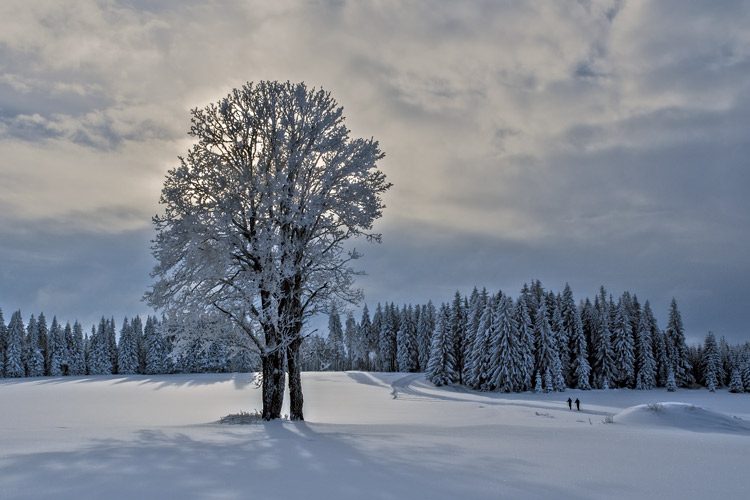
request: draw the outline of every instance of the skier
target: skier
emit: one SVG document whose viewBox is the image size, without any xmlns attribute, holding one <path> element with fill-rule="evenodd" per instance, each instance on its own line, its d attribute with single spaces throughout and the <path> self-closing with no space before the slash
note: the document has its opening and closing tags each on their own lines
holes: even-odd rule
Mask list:
<svg viewBox="0 0 750 500">
<path fill-rule="evenodd" d="M 572 409 L 572 401 L 570 397 L 569 397 L 567 401 L 568 405 L 569 405 L 569 409 L 573 410 Z"/>
<path fill-rule="evenodd" d="M 577 410 L 578 411 L 580 411 L 580 402 L 578 398 L 576 398 L 575 403 Z"/>
</svg>

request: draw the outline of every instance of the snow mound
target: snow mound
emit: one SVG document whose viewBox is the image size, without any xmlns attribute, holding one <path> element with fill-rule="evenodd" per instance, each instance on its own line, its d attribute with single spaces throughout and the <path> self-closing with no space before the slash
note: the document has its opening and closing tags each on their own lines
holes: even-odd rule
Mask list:
<svg viewBox="0 0 750 500">
<path fill-rule="evenodd" d="M 739 418 L 687 403 L 671 402 L 638 405 L 625 409 L 613 417 L 614 422 L 633 425 L 677 428 L 694 432 L 713 433 L 745 433 L 750 434 L 750 423 Z"/>
</svg>

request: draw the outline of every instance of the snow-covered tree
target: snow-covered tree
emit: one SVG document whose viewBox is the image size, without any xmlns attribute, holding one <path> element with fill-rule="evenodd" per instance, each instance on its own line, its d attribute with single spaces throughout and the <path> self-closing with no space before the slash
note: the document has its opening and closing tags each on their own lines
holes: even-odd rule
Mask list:
<svg viewBox="0 0 750 500">
<path fill-rule="evenodd" d="M 692 367 L 687 356 L 687 348 L 685 341 L 684 329 L 680 313 L 677 307 L 676 300 L 673 298 L 670 305 L 668 323 L 665 332 L 665 340 L 668 360 L 672 369 L 675 381 L 678 386 L 687 386 L 694 382 L 691 372 Z"/>
<path fill-rule="evenodd" d="M 7 348 L 7 340 L 8 331 L 5 323 L 1 307 L 0 309 L 0 378 L 5 377 L 5 371 Z"/>
<path fill-rule="evenodd" d="M 609 388 L 609 384 L 612 379 L 613 362 L 612 357 L 609 311 L 608 305 L 606 301 L 606 292 L 602 286 L 600 289 L 600 296 L 595 299 L 594 306 L 597 311 L 595 336 L 594 337 L 594 352 L 595 356 L 594 371 L 596 375 L 597 387 L 602 389 Z"/>
<path fill-rule="evenodd" d="M 401 314 L 401 319 L 397 336 L 397 358 L 398 370 L 404 372 L 413 372 L 417 371 L 418 365 L 418 355 L 416 339 L 416 324 L 414 320 L 414 316 L 413 307 L 404 305 Z"/>
<path fill-rule="evenodd" d="M 713 332 L 709 331 L 704 342 L 704 347 L 702 355 L 703 373 L 705 385 L 710 392 L 714 392 L 719 385 L 719 380 L 723 378 L 720 352 Z"/>
<path fill-rule="evenodd" d="M 44 357 L 38 345 L 38 324 L 36 319 L 32 313 L 27 328 L 26 342 L 25 349 L 24 360 L 26 376 L 33 377 L 43 376 L 45 373 Z"/>
<path fill-rule="evenodd" d="M 360 367 L 363 363 L 364 357 L 366 352 L 365 349 L 364 340 L 353 314 L 354 313 L 348 312 L 345 324 L 344 338 L 348 357 L 348 369 L 353 369 L 355 366 Z"/>
<path fill-rule="evenodd" d="M 736 393 L 740 393 L 744 392 L 744 387 L 742 381 L 741 373 L 739 368 L 732 368 L 729 386 L 729 392 Z"/>
<path fill-rule="evenodd" d="M 92 332 L 89 342 L 88 373 L 92 375 L 103 375 L 112 374 L 112 366 L 108 338 L 108 331 L 110 327 L 109 321 L 102 317 L 96 330 Z"/>
<path fill-rule="evenodd" d="M 138 342 L 135 330 L 132 323 L 125 317 L 120 332 L 118 348 L 118 373 L 123 374 L 134 374 L 138 372 L 139 359 L 138 356 Z"/>
<path fill-rule="evenodd" d="M 651 323 L 653 314 L 648 300 L 647 300 L 640 315 L 637 331 L 638 347 L 636 359 L 637 363 L 636 389 L 643 390 L 653 389 L 656 385 L 657 368 L 654 356 L 652 329 Z"/>
<path fill-rule="evenodd" d="M 443 304 L 440 309 L 437 315 L 435 331 L 432 336 L 431 351 L 430 359 L 427 371 L 427 378 L 436 385 L 439 386 L 451 384 L 457 381 L 457 375 L 455 371 L 455 351 L 452 337 L 451 320 L 451 311 L 449 305 Z"/>
<path fill-rule="evenodd" d="M 66 339 L 68 343 L 70 355 L 70 374 L 76 376 L 86 374 L 85 350 L 84 343 L 84 337 L 82 325 L 77 321 L 75 321 L 72 328 L 71 337 L 69 340 Z"/>
<path fill-rule="evenodd" d="M 584 332 L 580 313 L 576 307 L 570 314 L 570 318 L 565 320 L 571 321 L 570 329 L 571 365 L 572 378 L 574 386 L 583 390 L 591 390 L 590 381 L 591 368 L 588 359 L 588 344 Z"/>
<path fill-rule="evenodd" d="M 455 369 L 457 377 L 457 382 L 463 384 L 463 379 L 465 352 L 467 314 L 464 302 L 465 302 L 460 293 L 456 290 L 451 307 L 451 333 L 454 346 L 454 355 Z"/>
<path fill-rule="evenodd" d="M 400 322 L 398 308 L 392 303 L 385 306 L 383 313 L 380 331 L 379 350 L 381 365 L 381 370 L 386 371 L 393 372 L 397 370 L 397 335 Z"/>
<path fill-rule="evenodd" d="M 303 419 L 299 353 L 304 323 L 334 299 L 356 302 L 362 294 L 352 287 L 355 275 L 350 263 L 360 255 L 344 249 L 344 241 L 363 234 L 370 240 L 378 240 L 380 235 L 370 234 L 374 220 L 381 216 L 383 207 L 381 196 L 390 186 L 375 165 L 383 156 L 376 140 L 351 139 L 344 123 L 343 111 L 327 91 L 306 88 L 304 84 L 261 82 L 236 89 L 218 103 L 192 111 L 191 136 L 197 141 L 178 167 L 170 171 L 160 198 L 166 209 L 164 215 L 154 218 L 158 232 L 153 249 L 158 263 L 153 273 L 158 279 L 146 296 L 150 304 L 161 309 L 171 305 L 180 310 L 215 308 L 228 316 L 247 334 L 262 358 L 263 400 L 263 419 L 280 418 L 285 382 L 283 366 L 286 359 L 290 390 L 290 419 Z"/>
<path fill-rule="evenodd" d="M 525 389 L 532 389 L 533 377 L 535 366 L 535 340 L 533 324 L 531 320 L 527 300 L 525 295 L 521 294 L 519 298 L 516 302 L 515 311 L 515 319 L 521 341 L 524 349 L 523 356 L 524 362 L 523 366 L 524 386 Z"/>
<path fill-rule="evenodd" d="M 496 334 L 492 340 L 491 353 L 491 364 L 494 369 L 491 378 L 493 387 L 497 390 L 505 392 L 520 392 L 525 387 L 526 379 L 526 371 L 525 340 L 521 335 L 515 319 L 513 301 L 509 296 L 504 296 L 499 299 L 495 308 L 496 324 Z"/>
<path fill-rule="evenodd" d="M 435 328 L 435 307 L 430 300 L 428 304 L 421 306 L 421 310 L 417 324 L 416 336 L 418 351 L 418 363 L 420 371 L 426 371 L 429 360 L 432 335 Z"/>
<path fill-rule="evenodd" d="M 159 330 L 159 326 L 156 318 L 148 315 L 144 329 L 144 343 L 146 346 L 145 369 L 145 374 L 160 374 L 166 371 L 164 366 L 167 354 L 167 350 L 165 346 L 165 342 Z"/>
<path fill-rule="evenodd" d="M 345 357 L 344 336 L 339 312 L 334 304 L 329 314 L 327 346 L 332 356 L 333 370 L 341 370 L 342 368 Z"/>
<path fill-rule="evenodd" d="M 493 343 L 499 332 L 498 304 L 503 296 L 499 293 L 487 299 L 476 330 L 474 336 L 474 344 L 470 356 L 467 361 L 467 382 L 470 387 L 479 390 L 488 391 L 494 389 L 495 369 L 493 362 Z"/>
<path fill-rule="evenodd" d="M 4 365 L 5 364 L 4 376 L 8 378 L 17 378 L 25 376 L 25 370 L 23 362 L 23 356 L 25 337 L 24 326 L 22 316 L 20 311 L 16 311 L 12 315 L 7 327 Z"/>
<path fill-rule="evenodd" d="M 623 298 L 616 307 L 615 319 L 612 326 L 611 339 L 613 359 L 612 379 L 610 381 L 618 387 L 633 387 L 635 380 L 635 350 L 634 341 L 628 310 L 628 304 L 627 300 Z"/>
<path fill-rule="evenodd" d="M 373 362 L 377 350 L 373 343 L 373 329 L 372 322 L 367 304 L 365 304 L 362 311 L 362 315 L 358 327 L 362 344 L 362 356 L 363 364 L 359 369 L 372 370 L 372 360 Z"/>
<path fill-rule="evenodd" d="M 537 371 L 543 373 L 546 381 L 547 374 L 550 376 L 550 385 L 552 382 L 552 371 L 555 360 L 559 358 L 556 339 L 551 329 L 547 315 L 546 301 L 542 301 L 536 313 L 534 324 L 535 329 L 534 331 L 536 342 L 536 365 Z M 545 388 L 551 386 L 545 384 Z"/>
</svg>

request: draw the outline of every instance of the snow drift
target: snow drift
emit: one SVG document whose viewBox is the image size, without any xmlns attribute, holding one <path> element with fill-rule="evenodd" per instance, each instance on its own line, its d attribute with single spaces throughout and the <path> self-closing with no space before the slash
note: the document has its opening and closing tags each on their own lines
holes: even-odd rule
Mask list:
<svg viewBox="0 0 750 500">
<path fill-rule="evenodd" d="M 660 403 L 643 404 L 628 408 L 614 416 L 613 420 L 618 423 L 634 425 L 661 427 L 670 427 L 694 432 L 739 433 L 750 434 L 750 423 L 739 418 L 688 403 L 672 402 L 658 402 Z"/>
</svg>

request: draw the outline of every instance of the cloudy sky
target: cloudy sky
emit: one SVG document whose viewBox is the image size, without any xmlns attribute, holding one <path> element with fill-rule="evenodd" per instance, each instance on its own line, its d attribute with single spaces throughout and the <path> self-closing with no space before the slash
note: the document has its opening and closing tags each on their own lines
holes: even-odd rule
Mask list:
<svg viewBox="0 0 750 500">
<path fill-rule="evenodd" d="M 369 275 L 359 280 L 371 309 L 379 301 L 442 302 L 475 286 L 516 294 L 526 280 L 540 279 L 546 288 L 559 291 L 569 281 L 577 298 L 594 295 L 601 284 L 616 297 L 626 289 L 650 301 L 663 328 L 670 298 L 677 298 L 690 342 L 701 341 L 709 329 L 735 343 L 750 339 L 750 200 L 750 5 L 747 1 L 623 0 L 533 1 L 371 0 L 286 1 L 4 0 L 0 4 L 0 304 L 7 322 L 13 310 L 93 323 L 103 314 L 117 318 L 150 313 L 140 298 L 151 281 L 151 216 L 159 212 L 158 197 L 165 173 L 188 148 L 189 110 L 217 100 L 247 81 L 290 80 L 329 90 L 343 108 L 354 137 L 375 137 L 387 155 L 380 166 L 394 184 L 376 229 L 384 235 L 382 245 L 357 244 L 366 255 L 359 264 Z"/>
</svg>

